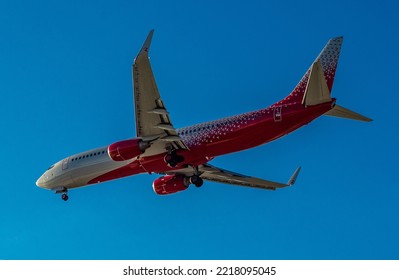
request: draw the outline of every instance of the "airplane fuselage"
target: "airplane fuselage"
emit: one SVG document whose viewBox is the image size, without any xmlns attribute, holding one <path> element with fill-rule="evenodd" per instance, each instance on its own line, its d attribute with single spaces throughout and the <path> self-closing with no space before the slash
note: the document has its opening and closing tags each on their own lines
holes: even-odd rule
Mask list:
<svg viewBox="0 0 399 280">
<path fill-rule="evenodd" d="M 108 146 L 103 147 L 70 156 L 58 162 L 40 177 L 37 184 L 47 189 L 59 191 L 65 188 L 70 189 L 103 182 L 142 173 L 166 173 L 167 171 L 180 169 L 187 165 L 194 166 L 204 164 L 218 156 L 236 152 L 255 147 L 277 139 L 303 126 L 331 109 L 335 102 L 335 98 L 331 102 L 310 106 L 306 108 L 301 104 L 296 103 L 279 105 L 273 105 L 265 109 L 238 115 L 231 117 L 187 127 L 177 130 L 179 135 L 190 149 L 177 152 L 185 159 L 184 166 L 178 165 L 172 168 L 164 161 L 165 153 L 147 156 L 145 153 L 132 160 L 122 161 L 113 161 L 107 153 Z"/>
<path fill-rule="evenodd" d="M 330 39 L 319 55 L 290 94 L 278 102 L 267 108 L 226 118 L 178 129 L 173 126 L 170 115 L 159 93 L 151 67 L 149 57 L 149 49 L 153 34 L 153 29 L 148 35 L 132 66 L 132 72 L 136 127 L 136 138 L 115 142 L 110 145 L 67 157 L 49 168 L 35 183 L 40 187 L 62 193 L 62 200 L 68 200 L 67 190 L 143 173 L 151 173 L 164 174 L 153 182 L 154 193 L 161 195 L 172 194 L 187 189 L 189 185 L 202 186 L 203 180 L 233 185 L 271 190 L 291 186 L 295 183 L 301 167 L 297 168 L 287 183 L 281 183 L 244 175 L 207 164 L 215 157 L 255 147 L 277 139 L 299 128 L 324 114 L 363 121 L 372 121 L 366 117 L 335 104 L 335 99 L 330 96 L 338 63 L 343 37 Z"/>
</svg>

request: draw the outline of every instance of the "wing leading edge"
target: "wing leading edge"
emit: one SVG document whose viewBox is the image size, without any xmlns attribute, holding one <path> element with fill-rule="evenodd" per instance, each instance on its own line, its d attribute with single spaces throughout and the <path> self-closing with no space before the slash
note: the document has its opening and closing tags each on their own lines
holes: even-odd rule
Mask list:
<svg viewBox="0 0 399 280">
<path fill-rule="evenodd" d="M 149 50 L 154 30 L 151 30 L 148 35 L 140 51 L 136 57 L 132 66 L 134 96 L 136 125 L 136 135 L 144 139 L 154 140 L 149 150 L 153 153 L 158 153 L 174 149 L 188 149 L 184 142 L 179 136 L 171 121 L 169 114 L 160 96 L 151 67 L 149 57 Z"/>
</svg>

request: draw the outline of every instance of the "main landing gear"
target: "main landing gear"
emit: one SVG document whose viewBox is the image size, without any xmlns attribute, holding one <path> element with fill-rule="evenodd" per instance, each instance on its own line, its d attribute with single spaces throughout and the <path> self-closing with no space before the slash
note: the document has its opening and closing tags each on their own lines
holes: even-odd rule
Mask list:
<svg viewBox="0 0 399 280">
<path fill-rule="evenodd" d="M 190 183 L 196 186 L 197 187 L 201 187 L 203 184 L 203 180 L 200 176 L 196 175 L 194 175 L 189 178 Z"/>
<path fill-rule="evenodd" d="M 176 167 L 178 163 L 180 163 L 184 161 L 184 157 L 180 156 L 176 154 L 176 151 L 172 151 L 170 152 L 164 156 L 164 160 L 166 164 L 167 163 L 169 167 Z"/>
</svg>

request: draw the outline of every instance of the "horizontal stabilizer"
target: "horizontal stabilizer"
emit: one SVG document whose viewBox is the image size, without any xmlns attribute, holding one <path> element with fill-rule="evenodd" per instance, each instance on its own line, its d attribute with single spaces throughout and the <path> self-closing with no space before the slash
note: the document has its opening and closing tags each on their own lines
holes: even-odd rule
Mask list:
<svg viewBox="0 0 399 280">
<path fill-rule="evenodd" d="M 343 118 L 351 119 L 356 120 L 367 122 L 369 122 L 373 120 L 369 118 L 357 113 L 338 105 L 335 105 L 331 110 L 325 113 L 325 115 L 338 117 Z"/>
</svg>

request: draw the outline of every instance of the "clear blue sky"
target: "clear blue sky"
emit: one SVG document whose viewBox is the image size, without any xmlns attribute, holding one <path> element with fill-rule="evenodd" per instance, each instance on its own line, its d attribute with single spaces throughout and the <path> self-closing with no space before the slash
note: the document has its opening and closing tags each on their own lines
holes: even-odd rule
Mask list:
<svg viewBox="0 0 399 280">
<path fill-rule="evenodd" d="M 398 114 L 398 5 L 393 1 L 364 1 L 354 4 L 348 1 L 174 1 L 0 1 L 0 37 L 1 144 L 2 150 L 0 200 L 0 259 L 399 259 Z M 339 104 L 375 119 L 371 124 L 322 116 L 309 125 L 279 140 L 257 148 L 215 159 L 213 164 L 230 170 L 271 180 L 286 181 L 297 166 L 303 167 L 295 187 L 272 192 L 206 182 L 201 189 L 191 188 L 175 195 L 161 197 L 154 194 L 151 185 L 156 175 L 140 175 L 69 192 L 70 200 L 66 203 L 53 193 L 36 187 L 34 182 L 51 164 L 72 154 L 135 136 L 132 96 L 131 64 L 151 28 L 155 30 L 151 51 L 152 65 L 160 92 L 177 128 L 266 107 L 284 97 L 292 90 L 329 38 L 343 34 L 344 42 L 333 91 Z"/>
</svg>

